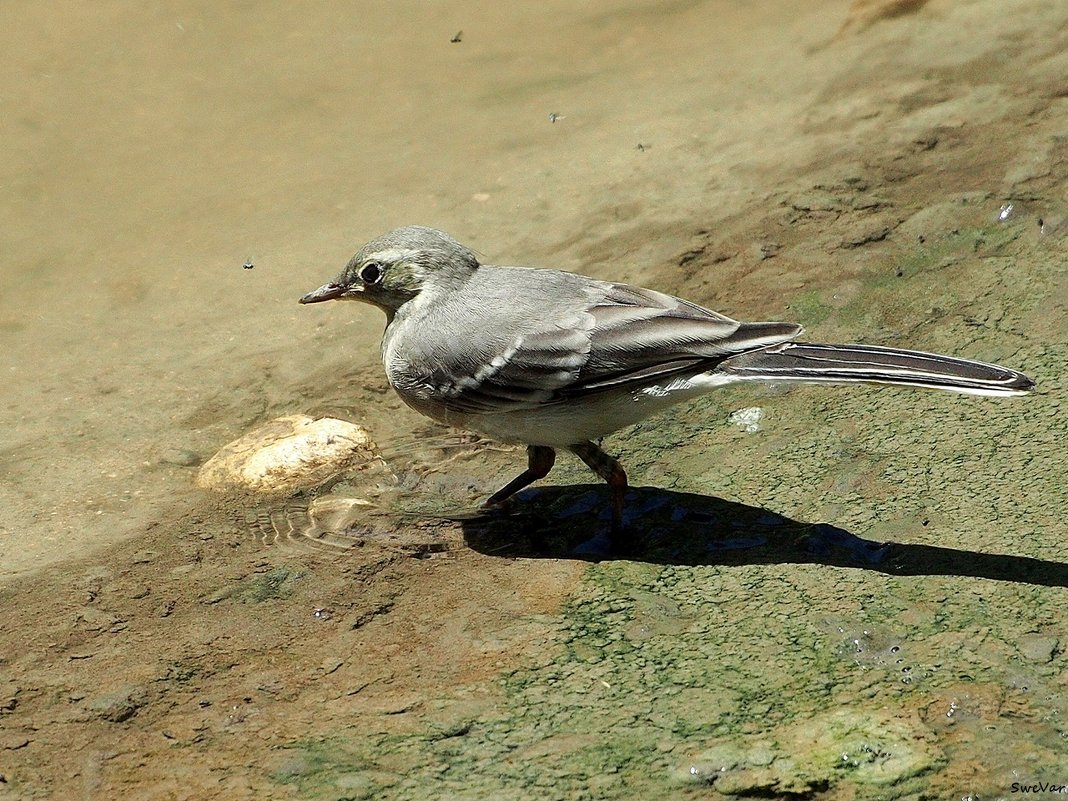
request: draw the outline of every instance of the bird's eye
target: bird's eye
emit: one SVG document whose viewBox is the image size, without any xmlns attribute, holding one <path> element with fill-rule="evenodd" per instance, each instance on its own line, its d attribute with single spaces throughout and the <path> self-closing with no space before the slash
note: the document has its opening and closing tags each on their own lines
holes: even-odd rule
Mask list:
<svg viewBox="0 0 1068 801">
<path fill-rule="evenodd" d="M 375 284 L 381 281 L 383 276 L 383 272 L 381 266 L 375 262 L 368 262 L 359 270 L 359 277 L 362 282 L 366 284 Z"/>
</svg>

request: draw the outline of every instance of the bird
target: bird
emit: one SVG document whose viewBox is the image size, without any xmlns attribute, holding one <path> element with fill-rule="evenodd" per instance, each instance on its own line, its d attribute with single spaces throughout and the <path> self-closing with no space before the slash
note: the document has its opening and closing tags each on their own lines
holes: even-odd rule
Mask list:
<svg viewBox="0 0 1068 801">
<path fill-rule="evenodd" d="M 440 423 L 527 448 L 527 468 L 484 501 L 483 509 L 494 508 L 553 469 L 557 450 L 569 450 L 610 486 L 612 500 L 612 531 L 620 531 L 628 482 L 624 467 L 598 445 L 600 439 L 678 403 L 726 385 L 745 382 L 905 385 L 983 396 L 1019 396 L 1036 386 L 1026 374 L 999 365 L 925 352 L 862 344 L 823 344 L 798 341 L 803 327 L 791 322 L 741 322 L 686 300 L 658 291 L 558 270 L 481 264 L 475 252 L 440 230 L 414 225 L 397 228 L 368 242 L 349 261 L 334 280 L 300 297 L 301 305 L 339 299 L 361 301 L 382 309 L 387 320 L 380 349 L 388 383 L 408 406 Z"/>
</svg>

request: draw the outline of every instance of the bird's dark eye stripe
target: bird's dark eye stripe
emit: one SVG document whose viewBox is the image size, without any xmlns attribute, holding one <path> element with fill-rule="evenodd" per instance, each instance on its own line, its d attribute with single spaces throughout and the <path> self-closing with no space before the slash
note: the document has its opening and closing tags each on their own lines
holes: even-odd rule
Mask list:
<svg viewBox="0 0 1068 801">
<path fill-rule="evenodd" d="M 360 280 L 367 284 L 374 284 L 379 282 L 382 277 L 382 270 L 380 265 L 375 262 L 369 262 L 361 268 L 359 274 Z"/>
</svg>

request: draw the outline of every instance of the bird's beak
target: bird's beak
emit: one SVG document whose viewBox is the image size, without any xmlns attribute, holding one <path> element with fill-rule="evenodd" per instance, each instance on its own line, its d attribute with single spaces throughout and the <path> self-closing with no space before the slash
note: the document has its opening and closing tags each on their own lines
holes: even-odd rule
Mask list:
<svg viewBox="0 0 1068 801">
<path fill-rule="evenodd" d="M 348 294 L 352 291 L 352 287 L 343 286 L 336 283 L 328 283 L 306 294 L 298 300 L 302 304 L 315 303 L 340 298 Z"/>
</svg>

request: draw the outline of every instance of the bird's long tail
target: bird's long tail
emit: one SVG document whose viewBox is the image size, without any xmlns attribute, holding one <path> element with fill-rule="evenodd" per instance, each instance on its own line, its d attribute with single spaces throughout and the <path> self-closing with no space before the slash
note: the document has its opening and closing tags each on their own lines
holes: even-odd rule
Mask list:
<svg viewBox="0 0 1068 801">
<path fill-rule="evenodd" d="M 985 396 L 1022 396 L 1034 388 L 1034 381 L 1022 373 L 1002 366 L 930 353 L 856 344 L 837 345 L 797 342 L 787 342 L 733 356 L 720 363 L 715 372 L 736 381 L 755 380 L 775 382 L 880 383 L 931 388 Z"/>
</svg>

